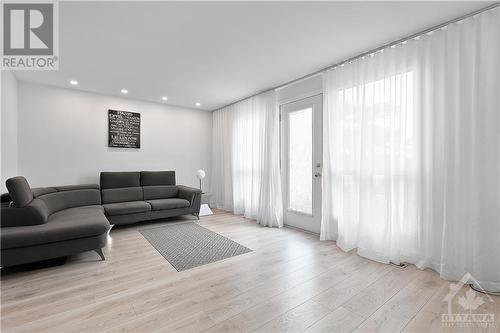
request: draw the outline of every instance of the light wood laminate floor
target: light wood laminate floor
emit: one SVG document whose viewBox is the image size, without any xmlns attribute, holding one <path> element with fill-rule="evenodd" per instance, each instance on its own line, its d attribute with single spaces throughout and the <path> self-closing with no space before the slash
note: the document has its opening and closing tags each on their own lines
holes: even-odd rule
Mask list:
<svg viewBox="0 0 500 333">
<path fill-rule="evenodd" d="M 344 253 L 331 241 L 320 241 L 316 236 L 287 228 L 277 229 L 262 227 L 247 219 L 218 211 L 216 215 L 201 218 L 199 224 L 250 248 L 253 252 L 178 273 L 139 233 L 139 229 L 157 227 L 168 222 L 138 224 L 131 226 L 112 229 L 108 246 L 104 251 L 107 261 L 100 261 L 97 254 L 88 252 L 72 257 L 63 265 L 15 272 L 3 269 L 1 283 L 1 332 L 168 332 L 172 331 L 193 332 L 203 331 L 210 332 L 381 332 L 498 331 L 500 316 L 500 297 L 489 299 L 482 295 L 485 302 L 478 309 L 464 311 L 457 302 L 460 297 L 466 297 L 470 287 L 461 288 L 453 300 L 452 311 L 458 313 L 494 313 L 496 328 L 459 327 L 448 328 L 442 326 L 441 315 L 449 310 L 443 299 L 450 292 L 449 284 L 431 270 L 420 270 L 413 266 L 402 269 L 361 258 L 354 253 Z"/>
</svg>

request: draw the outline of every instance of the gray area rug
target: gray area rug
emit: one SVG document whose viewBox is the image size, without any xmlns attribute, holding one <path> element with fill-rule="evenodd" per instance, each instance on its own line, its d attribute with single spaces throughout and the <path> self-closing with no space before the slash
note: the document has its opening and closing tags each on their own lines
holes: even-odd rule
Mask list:
<svg viewBox="0 0 500 333">
<path fill-rule="evenodd" d="M 155 228 L 138 230 L 158 252 L 178 271 L 182 271 L 253 251 L 221 235 L 204 228 L 193 222 L 186 223 L 178 223 L 166 226 Z"/>
</svg>

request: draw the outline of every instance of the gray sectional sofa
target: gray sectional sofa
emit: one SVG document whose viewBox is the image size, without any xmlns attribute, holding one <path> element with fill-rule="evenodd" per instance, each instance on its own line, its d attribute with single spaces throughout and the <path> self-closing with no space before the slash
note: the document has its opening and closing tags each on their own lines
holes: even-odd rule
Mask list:
<svg viewBox="0 0 500 333">
<path fill-rule="evenodd" d="M 93 249 L 104 259 L 102 249 L 106 244 L 110 224 L 125 224 L 187 214 L 198 215 L 201 201 L 201 190 L 175 184 L 175 171 L 101 172 L 100 185 L 82 185 L 60 186 L 31 189 L 24 177 L 9 178 L 6 183 L 9 194 L 2 195 L 1 219 L 1 267 L 66 256 Z"/>
</svg>

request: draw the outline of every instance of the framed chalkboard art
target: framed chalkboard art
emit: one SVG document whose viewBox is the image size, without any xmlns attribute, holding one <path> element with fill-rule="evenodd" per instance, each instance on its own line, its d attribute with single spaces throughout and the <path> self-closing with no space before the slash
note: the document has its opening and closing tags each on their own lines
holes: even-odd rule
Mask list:
<svg viewBox="0 0 500 333">
<path fill-rule="evenodd" d="M 140 148 L 140 113 L 124 111 L 113 110 L 109 109 L 108 112 L 108 147 L 133 148 Z"/>
</svg>

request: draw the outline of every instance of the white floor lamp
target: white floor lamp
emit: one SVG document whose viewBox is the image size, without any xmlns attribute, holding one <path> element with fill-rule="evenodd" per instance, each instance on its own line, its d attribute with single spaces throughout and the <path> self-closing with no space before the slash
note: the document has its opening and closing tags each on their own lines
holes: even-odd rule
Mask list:
<svg viewBox="0 0 500 333">
<path fill-rule="evenodd" d="M 200 188 L 200 190 L 202 190 L 202 203 L 200 207 L 199 217 L 200 216 L 212 215 L 213 213 L 210 208 L 208 204 L 209 203 L 204 203 L 204 199 L 208 198 L 210 197 L 210 196 L 203 192 L 202 187 L 202 179 L 205 178 L 206 174 L 204 170 L 200 169 L 196 171 L 196 176 L 199 180 Z M 204 198 L 204 194 L 205 194 L 205 198 Z"/>
</svg>

